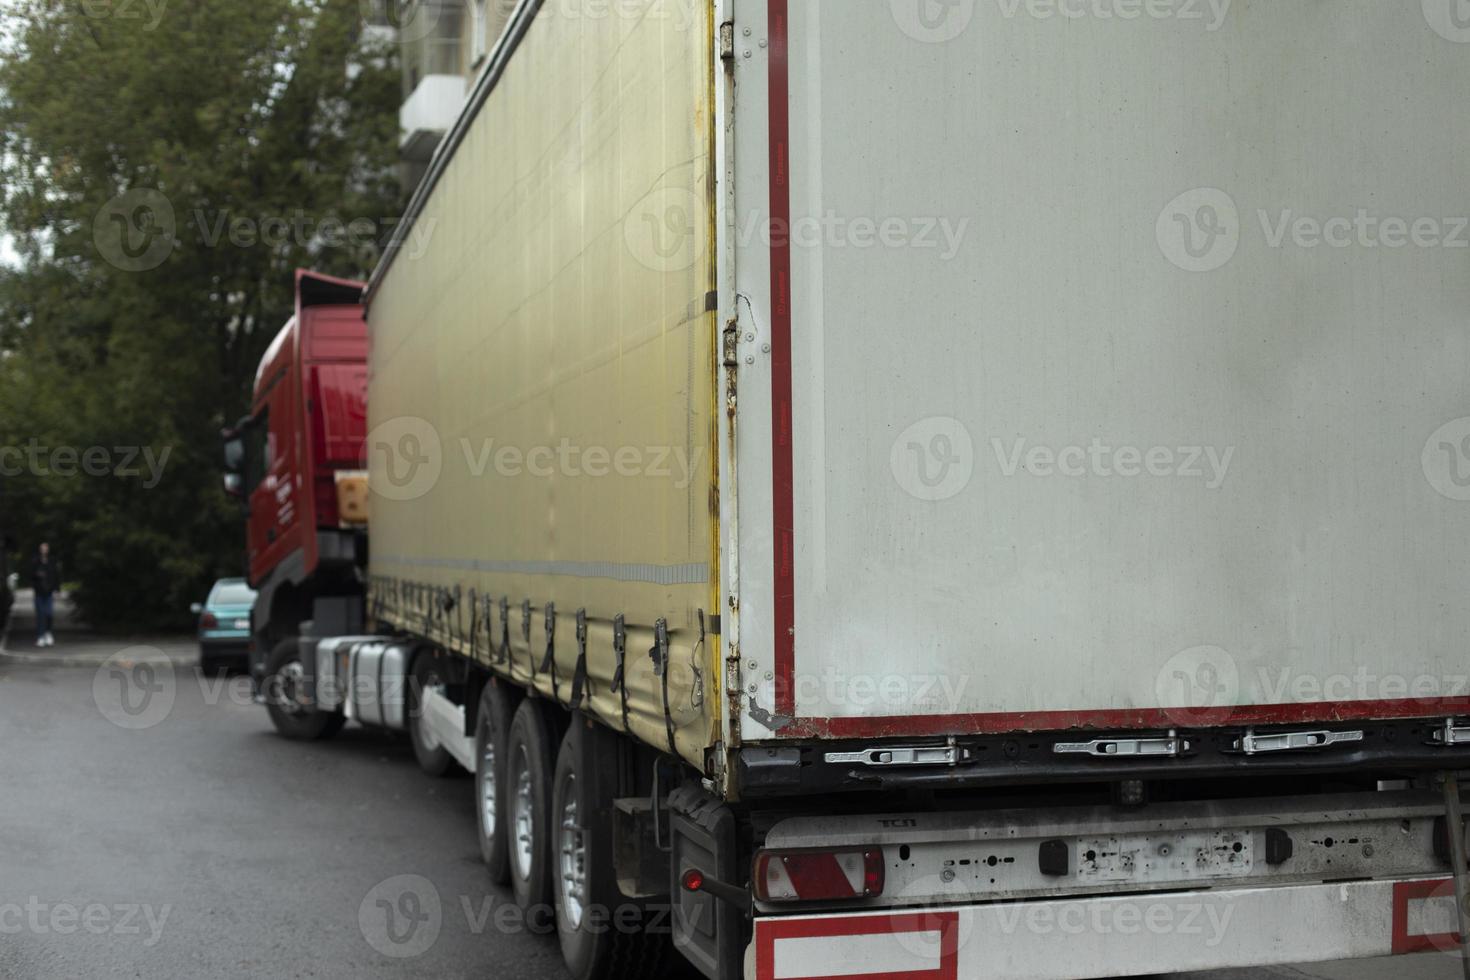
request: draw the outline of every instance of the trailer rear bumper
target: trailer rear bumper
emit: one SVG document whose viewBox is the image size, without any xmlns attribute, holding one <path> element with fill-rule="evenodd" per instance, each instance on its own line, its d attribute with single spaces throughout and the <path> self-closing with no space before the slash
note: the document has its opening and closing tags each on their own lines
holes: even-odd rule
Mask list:
<svg viewBox="0 0 1470 980">
<path fill-rule="evenodd" d="M 1061 980 L 1330 961 L 1438 951 L 1448 957 L 1457 953 L 1452 881 L 1448 877 L 1056 899 L 895 912 L 759 918 L 745 968 L 748 980 L 828 980 L 847 977 L 898 980 L 956 980 L 963 977 L 1003 976 L 1015 980 Z"/>
</svg>

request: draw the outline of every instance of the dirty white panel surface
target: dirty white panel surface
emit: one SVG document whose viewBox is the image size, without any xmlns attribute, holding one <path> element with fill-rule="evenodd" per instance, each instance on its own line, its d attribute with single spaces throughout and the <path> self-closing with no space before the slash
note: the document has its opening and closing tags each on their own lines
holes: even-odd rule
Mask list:
<svg viewBox="0 0 1470 980">
<path fill-rule="evenodd" d="M 1466 694 L 1470 517 L 1470 236 L 1463 162 L 1470 158 L 1470 119 L 1452 107 L 1470 83 L 1470 37 L 1415 3 L 1306 0 L 1297 3 L 1155 4 L 1136 17 L 1063 16 L 1053 4 L 934 4 L 926 21 L 899 4 L 790 4 L 795 539 L 795 714 L 836 719 L 963 715 L 933 730 L 1063 726 L 1107 710 L 1110 725 L 1143 719 L 1146 708 L 1396 701 Z M 760 346 L 771 303 L 769 243 L 754 233 L 741 243 L 740 286 L 757 339 L 741 362 L 742 639 L 762 678 L 776 660 L 769 641 L 784 628 L 771 608 L 770 356 Z M 738 156 L 739 220 L 759 232 L 769 213 L 768 5 L 737 4 Z M 857 723 L 846 731 L 901 732 L 906 724 Z M 773 710 L 779 669 L 756 703 Z M 747 718 L 746 738 L 770 737 L 770 727 Z"/>
</svg>

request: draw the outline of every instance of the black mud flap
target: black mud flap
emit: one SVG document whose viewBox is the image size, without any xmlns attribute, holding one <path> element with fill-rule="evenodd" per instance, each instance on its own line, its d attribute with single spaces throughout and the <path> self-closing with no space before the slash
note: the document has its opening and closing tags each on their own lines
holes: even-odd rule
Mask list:
<svg viewBox="0 0 1470 980">
<path fill-rule="evenodd" d="M 692 868 L 723 882 L 744 885 L 745 877 L 740 870 L 735 815 L 729 808 L 694 784 L 685 784 L 669 794 L 674 943 L 679 952 L 712 980 L 740 980 L 743 976 L 744 953 L 751 932 L 747 914 L 730 901 L 723 901 L 706 892 L 689 892 L 679 885 L 685 872 Z"/>
</svg>

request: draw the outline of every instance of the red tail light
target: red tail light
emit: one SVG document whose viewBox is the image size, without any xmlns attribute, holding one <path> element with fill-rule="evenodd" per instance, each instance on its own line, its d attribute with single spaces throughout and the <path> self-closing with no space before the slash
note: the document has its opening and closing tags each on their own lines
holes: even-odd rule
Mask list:
<svg viewBox="0 0 1470 980">
<path fill-rule="evenodd" d="M 757 898 L 766 902 L 793 902 L 826 901 L 874 897 L 882 894 L 885 882 L 885 870 L 881 848 L 872 847 L 815 851 L 761 851 L 757 853 L 753 885 Z"/>
<path fill-rule="evenodd" d="M 204 629 L 214 629 L 218 628 L 218 620 L 215 614 L 208 612 L 202 614 L 200 622 L 200 627 Z"/>
</svg>

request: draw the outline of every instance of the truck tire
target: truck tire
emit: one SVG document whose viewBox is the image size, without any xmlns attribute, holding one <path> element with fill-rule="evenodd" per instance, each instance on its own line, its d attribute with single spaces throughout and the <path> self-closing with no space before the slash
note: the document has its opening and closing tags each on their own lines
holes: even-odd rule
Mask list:
<svg viewBox="0 0 1470 980">
<path fill-rule="evenodd" d="M 458 772 L 459 768 L 449 752 L 432 732 L 427 724 L 422 707 L 422 695 L 425 690 L 445 686 L 439 662 L 433 654 L 425 652 L 417 655 L 411 667 L 408 689 L 408 729 L 416 760 L 423 771 L 431 776 L 442 777 Z"/>
<path fill-rule="evenodd" d="M 297 686 L 302 682 L 304 671 L 300 658 L 298 641 L 294 638 L 279 641 L 268 658 L 261 687 L 272 723 L 280 735 L 293 740 L 314 740 L 328 738 L 340 731 L 347 721 L 344 716 L 299 704 L 294 696 Z"/>
<path fill-rule="evenodd" d="M 554 777 L 558 729 L 551 709 L 543 700 L 528 698 L 517 708 L 509 733 L 506 766 L 506 797 L 509 801 L 507 838 L 511 887 L 517 904 L 522 911 L 526 928 L 533 933 L 545 934 L 555 929 L 555 916 L 552 910 L 552 783 Z"/>
<path fill-rule="evenodd" d="M 510 799 L 507 789 L 506 761 L 508 757 L 510 728 L 515 712 L 514 701 L 506 684 L 492 678 L 485 685 L 480 701 L 476 726 L 475 749 L 476 757 L 475 792 L 480 849 L 492 882 L 502 886 L 510 882 L 510 856 L 508 839 Z"/>
<path fill-rule="evenodd" d="M 619 745 L 613 733 L 594 727 L 580 716 L 574 719 L 562 742 L 558 756 L 553 787 L 552 869 L 558 937 L 566 965 L 574 980 L 636 980 L 665 976 L 671 947 L 670 936 L 652 934 L 642 904 L 623 896 L 618 886 L 614 861 L 613 810 L 618 789 Z M 627 915 L 630 907 L 638 910 L 636 918 Z"/>
</svg>

